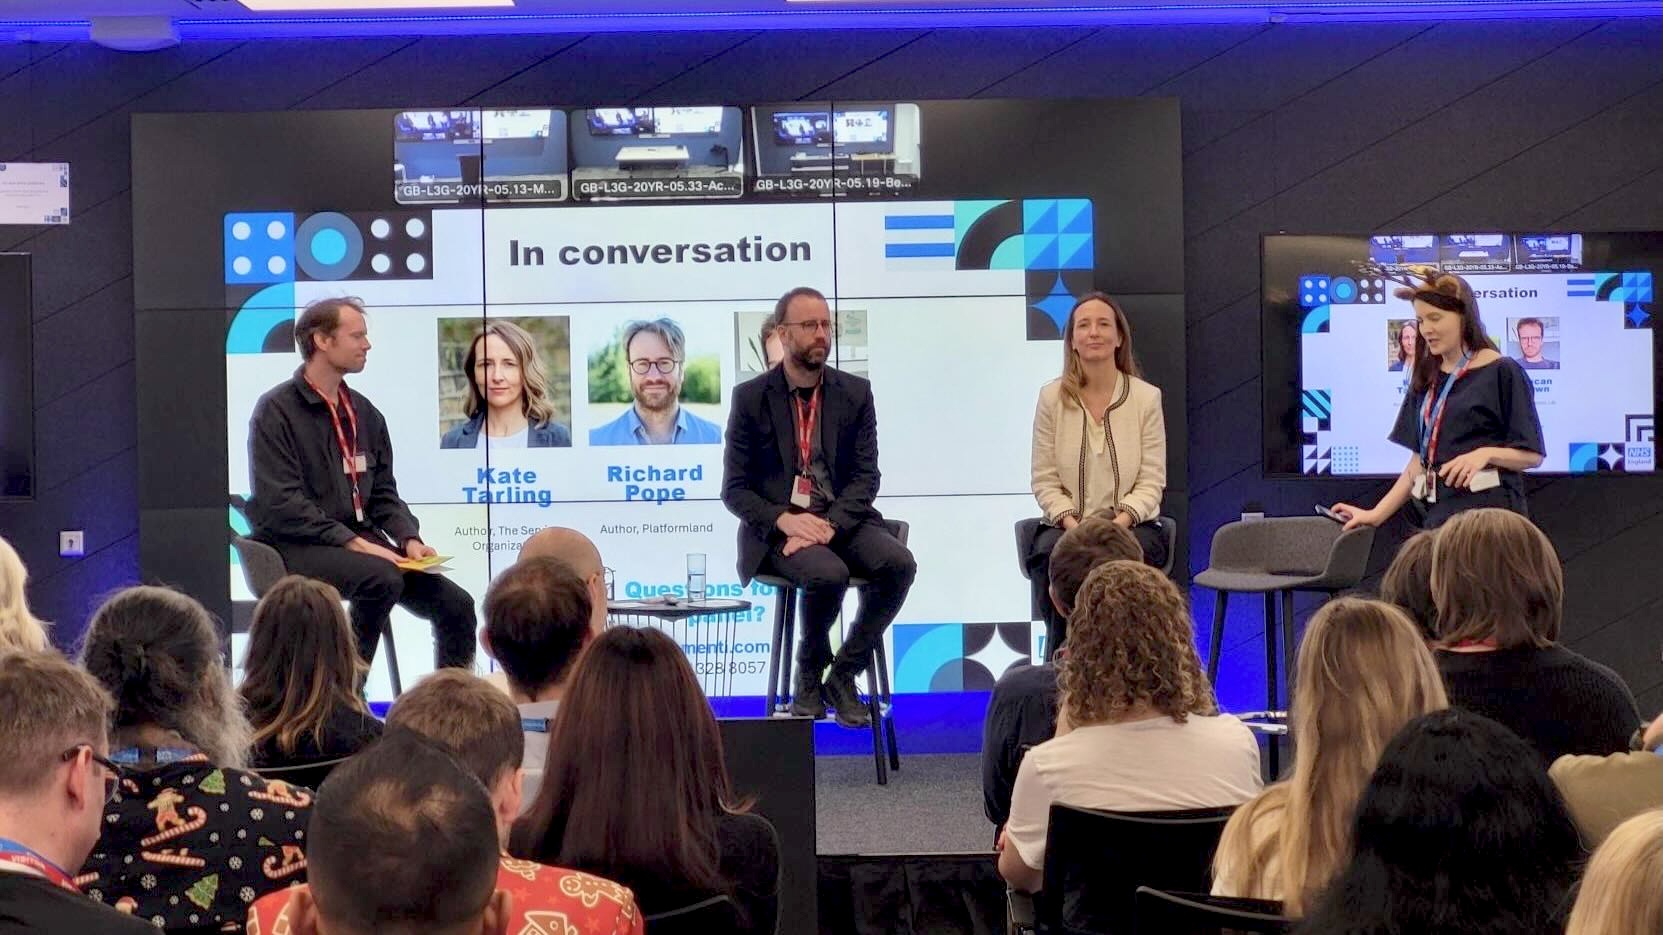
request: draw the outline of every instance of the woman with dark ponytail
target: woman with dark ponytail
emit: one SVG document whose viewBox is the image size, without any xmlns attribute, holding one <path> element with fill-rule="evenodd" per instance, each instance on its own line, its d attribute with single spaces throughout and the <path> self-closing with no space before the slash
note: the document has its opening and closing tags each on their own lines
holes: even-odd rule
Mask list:
<svg viewBox="0 0 1663 935">
<path fill-rule="evenodd" d="M 1482 507 L 1499 507 L 1527 515 L 1523 472 L 1541 464 L 1545 448 L 1531 380 L 1517 362 L 1501 354 L 1483 326 L 1474 292 L 1464 278 L 1433 268 L 1425 268 L 1394 295 L 1412 303 L 1417 321 L 1416 353 L 1411 368 L 1410 384 L 1389 439 L 1412 453 L 1394 486 L 1369 510 L 1347 503 L 1335 503 L 1333 510 L 1346 519 L 1346 528 L 1380 525 L 1413 499 L 1423 528 L 1435 528 L 1459 511 Z"/>
<path fill-rule="evenodd" d="M 198 601 L 165 587 L 133 587 L 115 594 L 92 616 L 82 651 L 82 664 L 116 699 L 110 758 L 124 769 L 117 792 L 106 808 L 104 830 L 78 880 L 84 893 L 165 928 L 221 928 L 240 932 L 250 902 L 262 894 L 304 880 L 303 837 L 313 794 L 243 771 L 252 731 L 230 684 L 214 619 Z"/>
</svg>

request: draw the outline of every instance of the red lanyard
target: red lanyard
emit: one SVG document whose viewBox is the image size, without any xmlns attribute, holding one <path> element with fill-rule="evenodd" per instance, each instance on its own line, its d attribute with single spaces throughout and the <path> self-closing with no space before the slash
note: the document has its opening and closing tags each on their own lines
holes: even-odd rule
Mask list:
<svg viewBox="0 0 1663 935">
<path fill-rule="evenodd" d="M 39 876 L 59 887 L 74 893 L 80 893 L 71 877 L 64 871 L 29 848 L 8 840 L 0 840 L 0 863 L 20 868 L 26 873 Z"/>
<path fill-rule="evenodd" d="M 1442 424 L 1447 408 L 1447 399 L 1455 384 L 1469 370 L 1473 354 L 1468 354 L 1463 360 L 1460 368 L 1452 374 L 1450 380 L 1438 395 L 1435 417 L 1433 413 L 1434 405 L 1432 388 L 1428 387 L 1422 412 L 1421 424 L 1425 428 L 1430 422 L 1430 431 L 1426 437 L 1422 457 L 1423 466 L 1429 469 L 1435 462 L 1435 455 Z"/>
<path fill-rule="evenodd" d="M 792 394 L 797 416 L 797 441 L 801 474 L 808 474 L 810 470 L 813 438 L 819 415 L 821 395 L 821 386 L 817 385 L 811 396 L 806 411 L 800 394 Z"/>
<path fill-rule="evenodd" d="M 327 398 L 308 378 L 307 384 L 326 402 L 343 461 L 343 468 L 350 478 L 354 512 L 358 521 L 362 523 L 364 516 L 359 487 L 359 471 L 357 461 L 356 443 L 359 438 L 355 412 L 350 401 L 350 393 L 343 383 L 340 388 L 340 401 L 347 414 L 347 422 L 351 425 L 353 442 L 349 446 L 335 402 Z"/>
</svg>

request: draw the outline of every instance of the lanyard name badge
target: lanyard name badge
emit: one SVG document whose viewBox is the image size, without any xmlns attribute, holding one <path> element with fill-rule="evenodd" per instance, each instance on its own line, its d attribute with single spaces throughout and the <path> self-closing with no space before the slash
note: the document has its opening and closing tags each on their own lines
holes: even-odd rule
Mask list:
<svg viewBox="0 0 1663 935">
<path fill-rule="evenodd" d="M 23 872 L 42 877 L 57 886 L 70 892 L 80 893 L 71 876 L 62 869 L 29 847 L 11 839 L 0 838 L 0 863 L 18 868 Z"/>
<path fill-rule="evenodd" d="M 1442 423 L 1446 412 L 1448 397 L 1455 384 L 1469 369 L 1472 353 L 1468 352 L 1463 357 L 1459 366 L 1437 395 L 1435 405 L 1432 393 L 1427 392 L 1421 415 L 1421 461 L 1423 469 L 1422 484 L 1417 486 L 1417 494 L 1423 489 L 1427 503 L 1437 503 L 1437 479 L 1433 466 Z"/>
<path fill-rule="evenodd" d="M 347 388 L 342 383 L 340 395 L 341 407 L 345 410 L 352 433 L 352 444 L 348 443 L 336 403 L 329 399 L 313 384 L 308 379 L 308 385 L 323 398 L 329 411 L 342 460 L 343 473 L 350 478 L 353 507 L 356 520 L 361 523 L 365 520 L 360 491 L 359 477 L 367 468 L 367 461 L 364 455 L 355 451 L 358 438 L 358 426 Z"/>
<path fill-rule="evenodd" d="M 820 411 L 821 387 L 817 385 L 806 408 L 799 394 L 792 394 L 797 417 L 796 438 L 799 457 L 799 473 L 794 480 L 790 500 L 792 506 L 806 510 L 811 506 L 814 486 L 810 471 L 813 441 Z"/>
</svg>

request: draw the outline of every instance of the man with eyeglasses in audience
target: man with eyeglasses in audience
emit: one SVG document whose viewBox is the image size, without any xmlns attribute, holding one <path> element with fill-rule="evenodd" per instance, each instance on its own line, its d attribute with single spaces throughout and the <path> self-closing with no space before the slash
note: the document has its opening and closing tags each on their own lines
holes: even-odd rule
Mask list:
<svg viewBox="0 0 1663 935">
<path fill-rule="evenodd" d="M 870 381 L 826 365 L 835 335 L 829 304 L 819 290 L 798 286 L 777 301 L 774 317 L 785 354 L 779 366 L 733 389 L 724 462 L 723 503 L 741 520 L 738 536 L 738 570 L 742 584 L 763 573 L 787 578 L 802 591 L 802 638 L 798 651 L 799 673 L 790 710 L 798 716 L 825 717 L 828 701 L 838 724 L 852 729 L 870 726 L 870 715 L 861 702 L 853 679 L 864 670 L 903 603 L 917 572 L 913 554 L 889 531 L 874 504 L 880 481 L 875 407 Z M 841 609 L 851 576 L 866 579 L 858 611 L 841 648 L 833 655 L 828 634 Z"/>
<path fill-rule="evenodd" d="M 0 933 L 156 933 L 156 928 L 80 894 L 68 868 L 80 868 L 100 836 L 104 808 L 120 783 L 120 771 L 108 758 L 107 723 L 114 706 L 109 694 L 89 675 L 51 651 L 13 650 L 0 653 L 0 836 Z"/>
<path fill-rule="evenodd" d="M 685 378 L 686 355 L 685 336 L 680 326 L 667 317 L 649 321 L 631 321 L 625 326 L 621 343 L 629 378 L 633 404 L 616 419 L 590 431 L 590 445 L 597 446 L 680 444 L 721 444 L 720 426 L 695 415 L 681 405 L 680 398 Z"/>
</svg>

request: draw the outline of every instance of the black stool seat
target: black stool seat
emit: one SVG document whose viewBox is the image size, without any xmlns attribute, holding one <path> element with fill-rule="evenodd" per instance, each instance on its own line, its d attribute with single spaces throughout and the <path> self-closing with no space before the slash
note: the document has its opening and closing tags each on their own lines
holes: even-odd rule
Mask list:
<svg viewBox="0 0 1663 935">
<path fill-rule="evenodd" d="M 793 673 L 796 640 L 795 631 L 800 593 L 792 581 L 776 575 L 758 574 L 752 580 L 776 588 L 778 592 L 770 654 L 765 716 L 786 715 L 794 688 Z M 889 770 L 899 770 L 900 764 L 892 708 L 893 702 L 884 643 L 881 636 L 875 643 L 867 668 L 868 705 L 871 718 L 875 769 L 878 785 L 887 784 Z M 905 546 L 910 526 L 905 521 L 885 520 L 890 533 Z M 869 583 L 864 578 L 850 577 L 849 588 L 857 590 Z"/>
</svg>

